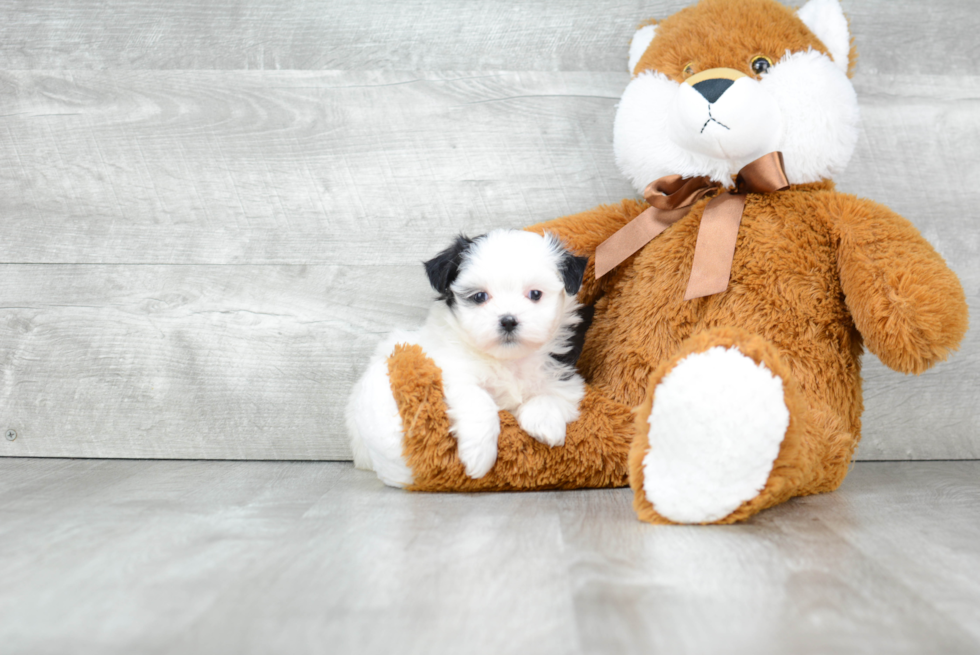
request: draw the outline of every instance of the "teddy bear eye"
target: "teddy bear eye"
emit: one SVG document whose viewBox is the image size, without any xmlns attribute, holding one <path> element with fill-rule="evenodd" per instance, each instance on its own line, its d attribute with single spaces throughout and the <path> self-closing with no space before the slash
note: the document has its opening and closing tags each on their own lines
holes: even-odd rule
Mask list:
<svg viewBox="0 0 980 655">
<path fill-rule="evenodd" d="M 694 75 L 696 71 L 696 68 L 694 62 L 690 62 L 684 67 L 683 72 L 685 78 Z"/>
<path fill-rule="evenodd" d="M 772 65 L 772 60 L 765 56 L 758 56 L 752 60 L 751 65 L 753 72 L 760 75 L 768 72 Z"/>
<path fill-rule="evenodd" d="M 489 298 L 488 294 L 486 292 L 480 291 L 469 296 L 468 300 L 478 305 L 485 303 Z"/>
<path fill-rule="evenodd" d="M 533 290 L 528 293 L 528 298 L 533 302 L 538 302 L 542 296 L 542 292 L 539 290 Z"/>
</svg>

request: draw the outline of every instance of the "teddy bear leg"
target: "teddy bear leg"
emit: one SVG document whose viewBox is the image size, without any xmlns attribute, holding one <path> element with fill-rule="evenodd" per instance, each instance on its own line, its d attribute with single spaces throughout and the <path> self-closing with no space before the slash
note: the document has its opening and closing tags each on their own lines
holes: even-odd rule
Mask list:
<svg viewBox="0 0 980 655">
<path fill-rule="evenodd" d="M 611 401 L 591 388 L 580 404 L 580 418 L 567 426 L 565 446 L 549 447 L 524 432 L 510 413 L 500 412 L 500 430 L 496 463 L 486 475 L 476 479 L 468 477 L 457 453 L 457 440 L 450 434 L 440 370 L 418 345 L 399 345 L 387 361 L 391 392 L 401 419 L 403 442 L 399 460 L 406 463 L 412 478 L 404 487 L 418 491 L 491 491 L 614 487 L 628 484 L 627 458 L 634 433 L 634 422 L 630 408 Z"/>
<path fill-rule="evenodd" d="M 824 453 L 825 430 L 832 430 L 829 412 L 823 421 L 814 421 L 815 414 L 775 347 L 760 337 L 734 328 L 716 328 L 693 336 L 652 375 L 645 403 L 636 412 L 636 435 L 630 454 L 630 482 L 634 492 L 634 506 L 641 520 L 654 523 L 729 523 L 741 520 L 793 496 L 835 488 L 843 478 L 853 447 L 843 435 L 839 466 Z"/>
</svg>

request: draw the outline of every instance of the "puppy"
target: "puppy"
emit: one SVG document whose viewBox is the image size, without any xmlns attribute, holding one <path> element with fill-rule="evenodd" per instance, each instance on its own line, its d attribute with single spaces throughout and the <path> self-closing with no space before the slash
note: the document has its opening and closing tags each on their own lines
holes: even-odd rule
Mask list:
<svg viewBox="0 0 980 655">
<path fill-rule="evenodd" d="M 574 367 L 583 336 L 581 305 L 576 301 L 587 259 L 570 254 L 556 238 L 518 230 L 497 230 L 475 238 L 458 237 L 452 245 L 424 264 L 428 279 L 439 295 L 424 326 L 416 332 L 396 331 L 378 346 L 362 379 L 355 385 L 347 407 L 347 424 L 356 467 L 376 470 L 385 483 L 400 487 L 411 483 L 411 474 L 401 457 L 402 427 L 389 386 L 386 361 L 397 343 L 419 344 L 440 368 L 451 431 L 457 441 L 459 456 L 470 478 L 484 477 L 496 461 L 500 410 L 510 411 L 529 435 L 549 446 L 564 445 L 566 424 L 578 418 L 578 405 L 584 394 L 584 384 Z"/>
</svg>

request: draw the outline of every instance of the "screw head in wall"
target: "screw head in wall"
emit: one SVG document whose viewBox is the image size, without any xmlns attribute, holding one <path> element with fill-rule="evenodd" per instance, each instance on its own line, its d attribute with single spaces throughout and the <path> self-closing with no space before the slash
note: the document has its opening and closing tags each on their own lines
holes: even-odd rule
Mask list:
<svg viewBox="0 0 980 655">
<path fill-rule="evenodd" d="M 8 441 L 12 441 L 16 439 L 17 438 L 17 434 L 15 430 L 11 429 L 10 429 L 6 431 L 5 436 Z"/>
</svg>

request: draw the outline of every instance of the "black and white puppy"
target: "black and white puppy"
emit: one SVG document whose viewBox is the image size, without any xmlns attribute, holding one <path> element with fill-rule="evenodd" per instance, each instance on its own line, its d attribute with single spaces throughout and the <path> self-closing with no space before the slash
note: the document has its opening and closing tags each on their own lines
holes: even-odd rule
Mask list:
<svg viewBox="0 0 980 655">
<path fill-rule="evenodd" d="M 374 470 L 388 485 L 405 486 L 413 480 L 402 454 L 402 425 L 389 385 L 386 362 L 396 343 L 418 344 L 441 369 L 451 431 L 458 442 L 458 453 L 469 477 L 483 477 L 496 461 L 500 427 L 498 410 L 511 411 L 523 429 L 537 440 L 552 447 L 564 444 L 567 423 L 578 418 L 578 406 L 584 394 L 584 382 L 574 369 L 573 342 L 582 317 L 575 296 L 581 285 L 587 259 L 570 254 L 556 238 L 518 230 L 497 230 L 476 238 L 458 237 L 451 246 L 424 264 L 430 283 L 439 294 L 423 327 L 416 332 L 395 331 L 378 346 L 363 377 L 355 385 L 347 407 L 347 424 L 356 466 Z"/>
</svg>

